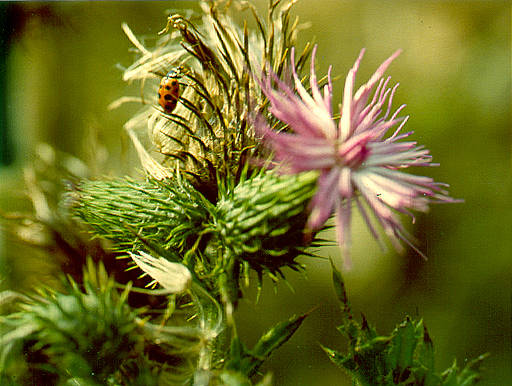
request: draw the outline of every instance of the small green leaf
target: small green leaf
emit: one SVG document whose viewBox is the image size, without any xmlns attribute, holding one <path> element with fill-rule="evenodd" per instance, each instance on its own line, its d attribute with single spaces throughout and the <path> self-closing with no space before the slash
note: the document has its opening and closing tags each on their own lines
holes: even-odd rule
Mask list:
<svg viewBox="0 0 512 386">
<path fill-rule="evenodd" d="M 241 371 L 242 368 L 246 368 L 252 360 L 252 356 L 244 345 L 237 336 L 232 338 L 230 348 L 229 359 L 226 364 L 225 367 L 226 370 L 235 371 Z"/>
<path fill-rule="evenodd" d="M 356 347 L 356 351 L 361 352 L 374 352 L 379 353 L 385 351 L 388 346 L 392 338 L 384 336 L 377 336 L 366 343 L 359 345 Z"/>
<path fill-rule="evenodd" d="M 479 370 L 479 368 L 482 362 L 489 354 L 484 354 L 469 362 L 459 373 L 459 369 L 455 360 L 451 367 L 446 370 L 442 373 L 442 386 L 468 386 L 476 384 L 480 380 L 481 376 Z"/>
<path fill-rule="evenodd" d="M 441 384 L 441 378 L 434 372 L 435 368 L 434 347 L 426 327 L 421 321 L 419 325 L 423 325 L 423 338 L 419 343 L 416 351 L 417 357 L 416 364 L 412 371 L 416 380 L 426 386 L 437 386 Z"/>
<path fill-rule="evenodd" d="M 343 279 L 341 273 L 335 266 L 331 259 L 332 275 L 333 283 L 336 295 L 339 301 L 343 307 L 342 308 L 345 317 L 350 318 L 352 317 L 350 306 L 346 292 Z"/>
<path fill-rule="evenodd" d="M 373 326 L 369 325 L 369 324 L 364 314 L 361 314 L 362 321 L 361 324 L 360 330 L 363 332 L 366 339 L 372 339 L 377 337 L 378 335 L 376 330 Z"/>
<path fill-rule="evenodd" d="M 393 378 L 396 383 L 403 381 L 407 374 L 408 370 L 413 364 L 413 355 L 421 335 L 421 331 L 408 316 L 405 321 L 400 324 L 395 330 L 390 345 L 390 350 L 387 357 L 388 369 L 393 372 Z"/>
<path fill-rule="evenodd" d="M 251 351 L 254 358 L 249 368 L 246 368 L 247 374 L 252 375 L 256 370 L 272 353 L 275 350 L 291 338 L 291 337 L 300 326 L 308 314 L 297 316 L 293 316 L 286 321 L 281 322 L 277 324 L 263 335 L 262 336 Z"/>
<path fill-rule="evenodd" d="M 307 316 L 307 314 L 297 316 L 293 316 L 286 321 L 278 323 L 260 338 L 252 351 L 256 355 L 264 355 L 266 356 L 285 342 L 292 336 L 302 323 Z"/>
<path fill-rule="evenodd" d="M 423 338 L 421 342 L 418 347 L 418 360 L 422 366 L 432 371 L 435 367 L 434 350 L 433 343 L 428 333 L 426 326 L 421 322 L 423 329 Z"/>
<path fill-rule="evenodd" d="M 480 380 L 481 376 L 479 369 L 484 359 L 490 355 L 488 354 L 482 354 L 477 358 L 467 363 L 467 364 L 462 370 L 458 377 L 460 386 L 467 386 L 475 384 Z"/>
<path fill-rule="evenodd" d="M 350 371 L 354 371 L 356 369 L 357 365 L 353 359 L 348 355 L 344 355 L 337 351 L 324 346 L 320 345 L 325 352 L 333 363 L 339 367 L 346 369 Z"/>
<path fill-rule="evenodd" d="M 243 344 L 238 337 L 239 336 L 235 336 L 232 340 L 231 342 L 230 349 L 230 357 L 233 358 L 241 358 L 245 352 L 246 350 Z"/>
<path fill-rule="evenodd" d="M 443 381 L 442 386 L 458 386 L 457 379 L 457 374 L 458 368 L 456 363 L 455 359 L 451 367 L 444 371 L 442 374 Z"/>
<path fill-rule="evenodd" d="M 355 374 L 360 381 L 367 385 L 383 384 L 383 380 L 388 372 L 385 363 L 385 351 L 387 350 L 391 337 L 379 336 L 373 339 L 357 345 L 354 350 L 354 359 L 358 366 L 357 372 Z"/>
</svg>

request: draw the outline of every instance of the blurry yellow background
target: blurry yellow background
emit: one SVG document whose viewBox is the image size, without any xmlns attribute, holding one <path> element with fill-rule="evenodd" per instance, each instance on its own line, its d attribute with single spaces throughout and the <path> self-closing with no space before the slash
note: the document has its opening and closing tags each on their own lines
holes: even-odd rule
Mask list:
<svg viewBox="0 0 512 386">
<path fill-rule="evenodd" d="M 406 128 L 416 131 L 413 138 L 428 148 L 441 167 L 418 171 L 450 184 L 452 196 L 465 199 L 465 204 L 434 206 L 428 215 L 419 215 L 413 230 L 429 260 L 425 262 L 413 252 L 402 256 L 382 252 L 357 217 L 354 226 L 353 269 L 344 275 L 354 311 L 361 312 L 385 334 L 407 314 L 423 318 L 435 344 L 438 370 L 447 368 L 455 356 L 459 363 L 490 351 L 482 385 L 511 385 L 511 264 L 512 258 L 511 157 L 511 8 L 508 2 L 467 1 L 387 2 L 378 1 L 300 0 L 294 13 L 311 26 L 300 34 L 301 43 L 314 38 L 318 42 L 317 72 L 324 75 L 329 65 L 343 79 L 363 46 L 367 51 L 356 81 L 359 86 L 397 47 L 405 50 L 387 72 L 400 86 L 395 97 L 395 105 L 406 103 L 405 113 L 411 116 Z M 7 84 L 0 92 L 4 100 L 6 125 L 13 162 L 0 168 L 0 208 L 5 211 L 17 209 L 16 199 L 23 195 L 22 168 L 31 162 L 36 144 L 42 141 L 84 159 L 90 158 L 90 152 L 100 151 L 110 168 L 96 171 L 99 175 L 135 175 L 139 166 L 130 143 L 123 132 L 123 123 L 139 109 L 134 103 L 110 112 L 106 106 L 125 94 L 137 95 L 138 87 L 121 82 L 121 68 L 132 64 L 131 45 L 119 26 L 125 22 L 151 45 L 171 9 L 198 7 L 195 1 L 167 2 L 73 2 L 0 4 L 3 39 L 10 39 L 4 54 Z M 257 305 L 253 295 L 242 301 L 238 318 L 241 334 L 250 345 L 267 327 L 290 316 L 317 308 L 290 341 L 276 352 L 263 371 L 273 370 L 276 385 L 350 385 L 347 376 L 328 361 L 317 343 L 342 350 L 345 340 L 334 330 L 340 319 L 331 284 L 328 260 L 300 259 L 308 266 L 306 278 L 293 272 L 287 272 L 295 293 L 282 283 L 275 292 L 270 282 L 265 283 L 262 299 Z M 23 266 L 24 255 L 0 238 L 0 264 L 8 264 L 11 275 L 23 277 L 18 286 L 28 289 L 38 271 Z M 340 262 L 337 250 L 331 247 L 320 254 Z M 335 84 L 335 101 L 341 101 L 342 80 Z M 91 146 L 95 135 L 106 148 Z M 262 11 L 267 1 L 256 1 Z"/>
</svg>

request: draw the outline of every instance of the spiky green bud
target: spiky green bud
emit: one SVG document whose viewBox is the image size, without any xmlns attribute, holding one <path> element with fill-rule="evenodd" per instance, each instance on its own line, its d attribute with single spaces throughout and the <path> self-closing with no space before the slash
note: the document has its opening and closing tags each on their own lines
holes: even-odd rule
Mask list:
<svg viewBox="0 0 512 386">
<path fill-rule="evenodd" d="M 16 353 L 22 351 L 27 359 L 25 365 L 28 370 L 38 372 L 37 379 L 46 379 L 53 385 L 57 376 L 62 380 L 74 378 L 82 379 L 89 384 L 104 384 L 107 380 L 129 356 L 137 343 L 142 337 L 134 332 L 137 328 L 136 317 L 138 312 L 130 308 L 126 302 L 129 288 L 121 294 L 115 289 L 114 281 L 108 278 L 103 268 L 97 270 L 90 264 L 84 276 L 84 291 L 73 281 L 68 282 L 65 292 L 43 291 L 39 297 L 26 298 L 20 312 L 11 314 L 6 319 L 0 319 L 0 327 L 7 326 L 9 331 L 3 335 L 3 342 L 0 348 L 0 374 L 7 376 L 16 372 L 20 364 L 10 363 L 10 359 L 20 360 Z"/>
<path fill-rule="evenodd" d="M 298 175 L 280 175 L 274 172 L 262 172 L 250 178 L 243 178 L 235 187 L 220 189 L 219 198 L 216 204 L 209 201 L 184 179 L 178 178 L 172 180 L 139 182 L 127 180 L 99 181 L 83 181 L 72 194 L 73 199 L 72 212 L 90 226 L 94 234 L 111 240 L 115 249 L 125 252 L 138 252 L 150 245 L 175 253 L 175 260 L 184 262 L 194 268 L 199 277 L 210 276 L 211 272 L 221 273 L 229 269 L 239 270 L 238 265 L 250 267 L 259 272 L 280 273 L 282 267 L 287 266 L 296 269 L 300 267 L 295 258 L 301 254 L 306 254 L 307 241 L 304 234 L 304 227 L 307 217 L 307 205 L 316 188 L 316 173 L 305 173 Z"/>
<path fill-rule="evenodd" d="M 225 192 L 218 202 L 214 225 L 217 233 L 219 247 L 229 251 L 230 255 L 243 262 L 249 263 L 250 267 L 260 272 L 265 270 L 271 273 L 280 272 L 280 267 L 287 266 L 297 269 L 298 263 L 294 260 L 299 254 L 304 253 L 307 245 L 304 235 L 304 228 L 307 217 L 307 204 L 315 191 L 316 173 L 305 173 L 297 175 L 280 175 L 274 172 L 266 172 L 241 182 L 231 191 Z"/>
<path fill-rule="evenodd" d="M 74 192 L 70 193 L 72 213 L 90 226 L 94 234 L 112 240 L 114 249 L 124 252 L 131 252 L 146 249 L 145 243 L 152 243 L 160 248 L 180 254 L 190 249 L 197 239 L 199 231 L 208 218 L 211 204 L 184 179 L 177 178 L 172 180 L 139 182 L 122 179 L 107 181 L 95 181 L 83 180 Z"/>
</svg>

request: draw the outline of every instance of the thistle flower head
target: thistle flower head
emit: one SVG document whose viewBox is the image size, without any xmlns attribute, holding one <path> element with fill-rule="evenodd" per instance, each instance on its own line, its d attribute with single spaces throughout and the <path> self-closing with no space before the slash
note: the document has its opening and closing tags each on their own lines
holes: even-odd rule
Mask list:
<svg viewBox="0 0 512 386">
<path fill-rule="evenodd" d="M 24 379 L 16 372 L 33 368 L 38 373 L 33 379 L 40 384 L 73 384 L 72 378 L 81 378 L 86 384 L 106 384 L 111 375 L 119 371 L 120 367 L 127 362 L 143 341 L 137 330 L 137 318 L 143 311 L 130 308 L 127 302 L 130 286 L 121 293 L 116 290 L 113 278 L 108 276 L 103 265 L 96 265 L 89 259 L 84 270 L 82 286 L 70 278 L 65 284 L 62 290 L 40 289 L 38 295 L 18 297 L 21 301 L 12 305 L 20 310 L 0 319 L 0 331 L 2 331 L 2 345 L 0 345 L 0 383 L 4 384 L 6 374 L 13 373 L 13 379 Z M 12 361 L 18 361 L 15 367 L 8 365 Z"/>
<path fill-rule="evenodd" d="M 263 91 L 270 101 L 270 112 L 291 130 L 274 131 L 261 116 L 256 119 L 256 124 L 274 151 L 276 158 L 288 172 L 295 173 L 311 170 L 319 170 L 318 189 L 310 204 L 311 211 L 307 225 L 312 230 L 320 229 L 334 211 L 338 241 L 348 258 L 350 242 L 350 227 L 353 201 L 357 207 L 373 235 L 379 240 L 379 235 L 369 216 L 369 210 L 397 248 L 401 249 L 400 240 L 412 245 L 397 213 L 407 214 L 414 218 L 410 210 L 427 211 L 430 202 L 454 202 L 442 188 L 442 184 L 436 183 L 430 178 L 405 173 L 401 170 L 414 166 L 432 166 L 430 152 L 412 141 L 402 141 L 413 133 L 400 131 L 409 117 L 398 117 L 405 104 L 392 112 L 392 100 L 398 85 L 389 87 L 390 77 L 384 78 L 385 71 L 401 51 L 396 52 L 380 65 L 371 78 L 354 93 L 355 79 L 364 51 L 359 56 L 346 78 L 340 120 L 334 119 L 332 109 L 332 83 L 329 69 L 327 84 L 320 91 L 315 72 L 314 63 L 316 46 L 311 57 L 310 94 L 305 88 L 295 70 L 293 49 L 291 53 L 291 64 L 296 92 L 274 74 L 265 75 L 259 81 Z"/>
<path fill-rule="evenodd" d="M 140 100 L 146 106 L 125 125 L 149 174 L 159 178 L 168 174 L 160 168 L 175 167 L 177 161 L 182 171 L 195 178 L 196 186 L 212 184 L 216 185 L 217 176 L 236 175 L 250 156 L 257 156 L 260 146 L 248 117 L 254 111 L 264 111 L 268 103 L 250 73 L 253 69 L 261 67 L 261 63 L 269 63 L 274 73 L 283 74 L 289 48 L 294 44 L 300 26 L 297 21 L 291 23 L 290 10 L 294 0 L 271 2 L 266 22 L 259 16 L 250 2 L 201 1 L 202 23 L 193 22 L 187 17 L 172 13 L 168 18 L 168 23 L 154 49 L 147 49 L 126 24 L 122 28 L 139 52 L 139 57 L 124 73 L 124 80 L 141 82 L 143 98 L 121 98 L 120 102 Z M 184 66 L 183 75 L 180 79 L 180 90 L 176 107 L 170 112 L 166 112 L 156 104 L 158 83 L 166 73 L 177 66 Z M 258 28 L 254 31 L 249 30 L 245 21 L 242 27 L 234 23 L 228 13 L 235 7 L 240 11 L 251 11 Z M 298 63 L 299 70 L 311 52 L 311 46 L 307 44 Z M 162 156 L 157 160 L 149 160 L 147 150 L 154 147 Z M 145 141 L 138 128 L 147 127 L 150 141 Z"/>
</svg>

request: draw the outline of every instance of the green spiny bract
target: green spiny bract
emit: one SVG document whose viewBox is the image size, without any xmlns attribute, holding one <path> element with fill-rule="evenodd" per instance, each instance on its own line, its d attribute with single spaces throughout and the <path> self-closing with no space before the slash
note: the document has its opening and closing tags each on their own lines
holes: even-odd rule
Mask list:
<svg viewBox="0 0 512 386">
<path fill-rule="evenodd" d="M 337 329 L 348 338 L 348 352 L 344 353 L 322 346 L 332 362 L 349 373 L 355 386 L 370 386 L 377 385 L 392 386 L 396 385 L 409 386 L 417 385 L 430 386 L 469 386 L 477 383 L 480 379 L 479 367 L 487 355 L 482 355 L 469 363 L 460 371 L 455 362 L 450 368 L 440 374 L 435 371 L 433 343 L 422 320 L 414 321 L 408 317 L 388 336 L 380 336 L 374 327 L 370 326 L 364 316 L 361 325 L 354 319 L 350 308 L 341 274 L 333 267 L 333 281 L 335 289 L 342 310 L 343 324 Z"/>
<path fill-rule="evenodd" d="M 161 181 L 149 180 L 145 182 L 138 182 L 122 179 L 107 181 L 96 181 L 84 180 L 77 186 L 76 190 L 70 193 L 72 213 L 90 226 L 94 234 L 112 241 L 114 249 L 123 252 L 129 252 L 147 249 L 146 244 L 156 245 L 160 248 L 182 256 L 192 248 L 204 223 L 206 224 L 212 205 L 184 179 L 178 178 L 172 180 Z"/>
<path fill-rule="evenodd" d="M 156 248 L 160 251 L 169 251 L 171 259 L 182 262 L 194 270 L 199 279 L 207 280 L 209 289 L 215 287 L 215 275 L 229 270 L 235 277 L 237 272 L 251 268 L 260 273 L 267 272 L 275 279 L 285 265 L 295 270 L 301 266 L 294 260 L 299 254 L 307 254 L 304 229 L 307 217 L 307 205 L 315 190 L 316 173 L 305 173 L 298 175 L 280 175 L 274 172 L 260 172 L 249 178 L 243 177 L 241 182 L 227 187 L 228 183 L 222 185 L 216 205 L 209 201 L 182 177 L 170 180 L 138 182 L 128 180 L 96 181 L 82 181 L 71 194 L 71 212 L 87 224 L 94 235 L 111 240 L 115 250 L 126 252 Z"/>
<path fill-rule="evenodd" d="M 272 172 L 263 172 L 238 184 L 234 189 L 229 189 L 221 193 L 221 197 L 217 204 L 213 227 L 216 232 L 215 243 L 220 251 L 261 273 L 265 271 L 275 277 L 274 273 L 280 273 L 282 267 L 286 266 L 295 269 L 300 266 L 294 259 L 299 255 L 305 253 L 306 245 L 304 234 L 304 228 L 307 217 L 307 205 L 315 190 L 316 173 L 305 173 L 298 175 L 282 175 Z"/>
<path fill-rule="evenodd" d="M 12 314 L 0 320 L 1 328 L 8 327 L 8 331 L 3 336 L 3 345 L 0 349 L 0 375 L 7 379 L 11 377 L 37 375 L 37 379 L 47 379 L 50 385 L 54 383 L 56 376 L 62 380 L 74 378 L 81 379 L 92 384 L 105 384 L 106 380 L 118 371 L 119 366 L 134 352 L 134 348 L 141 336 L 135 332 L 137 328 L 136 317 L 139 312 L 130 308 L 126 302 L 129 288 L 120 295 L 114 287 L 114 281 L 108 278 L 103 268 L 97 271 L 89 264 L 89 273 L 84 274 L 84 290 L 80 289 L 77 283 L 71 280 L 66 284 L 64 292 L 50 291 L 42 291 L 40 296 L 27 297 L 20 306 L 20 311 Z M 22 352 L 27 360 L 24 364 L 26 370 L 20 373 L 20 359 Z"/>
</svg>

